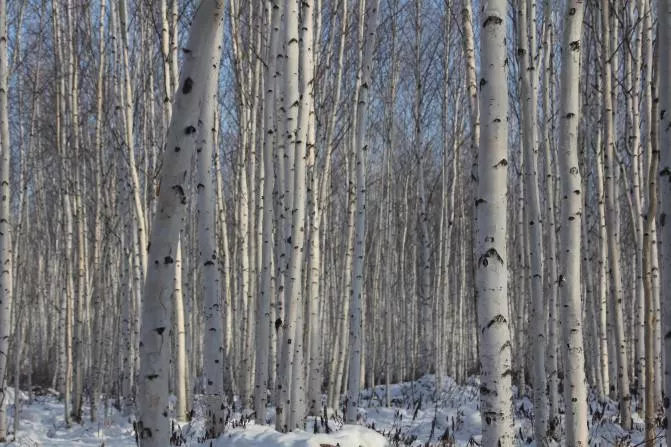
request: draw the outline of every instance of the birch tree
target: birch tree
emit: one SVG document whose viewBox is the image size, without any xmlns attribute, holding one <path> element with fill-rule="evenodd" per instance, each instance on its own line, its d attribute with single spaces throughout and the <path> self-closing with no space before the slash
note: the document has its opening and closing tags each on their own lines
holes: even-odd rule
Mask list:
<svg viewBox="0 0 671 447">
<path fill-rule="evenodd" d="M 620 248 L 618 242 L 619 235 L 617 229 L 617 225 L 619 218 L 616 206 L 615 165 L 613 115 L 611 80 L 610 11 L 608 2 L 603 2 L 601 9 L 603 73 L 603 116 L 605 148 L 604 158 L 606 212 L 608 216 L 608 222 L 606 226 L 608 241 L 608 257 L 612 282 L 611 289 L 613 303 L 615 331 L 617 346 L 618 376 L 618 388 L 620 400 L 620 420 L 623 427 L 629 429 L 631 425 L 631 416 L 628 367 L 624 328 L 622 302 L 623 291 L 620 267 Z"/>
<path fill-rule="evenodd" d="M 197 138 L 205 131 L 199 118 L 201 104 L 207 101 L 218 71 L 220 44 L 222 38 L 224 2 L 216 0 L 203 0 L 195 13 L 188 42 L 184 50 L 184 63 L 168 132 L 156 214 L 153 221 L 149 252 L 150 266 L 147 271 L 142 317 L 140 386 L 139 391 L 139 413 L 135 428 L 141 445 L 149 447 L 168 445 L 171 434 L 168 413 L 169 330 L 172 307 L 171 299 L 172 287 L 168 286 L 174 279 L 174 261 L 180 229 L 182 225 L 188 200 L 186 182 L 190 169 L 190 161 L 197 144 Z"/>
<path fill-rule="evenodd" d="M 537 97 L 535 61 L 533 52 L 536 51 L 535 38 L 535 17 L 529 17 L 528 11 L 535 14 L 535 7 L 531 7 L 532 2 L 518 0 L 517 7 L 518 11 L 519 43 L 517 55 L 520 60 L 520 67 L 522 90 L 522 133 L 526 164 L 524 176 L 525 195 L 527 199 L 528 215 L 526 231 L 529 238 L 529 256 L 531 264 L 532 336 L 532 346 L 534 362 L 533 370 L 534 404 L 535 411 L 534 424 L 534 432 L 537 442 L 542 442 L 547 431 L 546 378 L 545 357 L 546 345 L 545 322 L 545 308 L 543 288 L 543 255 L 542 232 L 543 228 L 538 187 L 538 149 L 537 126 Z"/>
<path fill-rule="evenodd" d="M 10 330 L 11 330 L 10 317 L 13 293 L 12 274 L 12 249 L 10 215 L 10 146 L 8 103 L 8 78 L 9 74 L 8 63 L 7 0 L 0 0 L 0 175 L 2 199 L 0 203 L 0 260 L 3 266 L 0 276 L 0 443 L 7 440 L 7 430 L 6 411 L 9 399 L 6 392 L 7 370 Z"/>
<path fill-rule="evenodd" d="M 299 121 L 299 55 L 298 26 L 299 2 L 295 0 L 286 0 L 285 5 L 286 48 L 284 109 L 286 116 L 285 152 L 294 154 L 286 157 L 286 163 L 293 164 L 291 177 L 284 180 L 293 184 L 287 196 L 291 196 L 293 190 L 291 217 L 290 249 L 289 266 L 287 273 L 288 291 L 286 298 L 287 307 L 284 328 L 281 366 L 278 375 L 281 382 L 281 392 L 279 405 L 288 404 L 287 413 L 278 406 L 278 425 L 285 430 L 293 430 L 300 421 L 295 420 L 297 416 L 302 413 L 296 400 L 304 390 L 303 363 L 303 340 L 300 314 L 302 310 L 302 292 L 301 269 L 305 239 L 304 227 L 306 211 L 305 166 L 305 154 L 299 151 L 303 146 L 299 143 L 304 140 Z"/>
<path fill-rule="evenodd" d="M 364 265 L 366 210 L 366 158 L 367 144 L 366 135 L 368 119 L 369 91 L 372 75 L 373 53 L 375 43 L 379 0 L 360 0 L 360 15 L 366 14 L 360 25 L 358 56 L 359 63 L 355 91 L 355 98 L 357 98 L 355 139 L 356 189 L 356 203 L 355 240 L 352 273 L 352 299 L 350 319 L 350 328 L 351 332 L 346 414 L 344 419 L 348 422 L 353 422 L 357 420 L 361 381 L 361 358 L 363 345 L 362 314 L 362 300 L 364 280 L 363 275 Z"/>
<path fill-rule="evenodd" d="M 560 79 L 560 125 L 558 157 L 559 161 L 559 175 L 561 179 L 561 211 L 560 220 L 562 244 L 565 248 L 560 256 L 561 262 L 560 273 L 558 278 L 563 310 L 562 317 L 564 368 L 564 396 L 566 420 L 567 446 L 587 446 L 587 395 L 585 377 L 581 301 L 581 281 L 580 260 L 582 205 L 581 179 L 578 161 L 577 133 L 580 117 L 579 90 L 582 27 L 584 11 L 584 3 L 580 0 L 570 0 L 566 6 L 564 31 L 562 46 L 562 61 Z"/>
<path fill-rule="evenodd" d="M 513 433 L 511 407 L 511 377 L 512 373 L 507 286 L 508 280 L 506 235 L 507 183 L 508 89 L 506 71 L 506 47 L 507 1 L 499 0 L 484 4 L 481 19 L 481 32 L 480 55 L 481 59 L 480 90 L 481 135 L 478 152 L 477 187 L 475 206 L 475 231 L 474 256 L 476 264 L 475 283 L 478 311 L 478 322 L 481 335 L 481 386 L 480 390 L 481 410 L 484 420 L 482 438 L 482 444 L 488 446 L 500 445 L 504 447 L 513 445 Z"/>
<path fill-rule="evenodd" d="M 257 423 L 264 423 L 267 404 L 268 374 L 269 369 L 268 364 L 270 353 L 270 332 L 272 323 L 272 317 L 270 313 L 270 304 L 274 294 L 274 290 L 272 264 L 273 246 L 274 201 L 273 192 L 275 185 L 275 178 L 273 160 L 273 151 L 277 136 L 275 124 L 275 105 L 276 63 L 281 20 L 281 0 L 267 0 L 266 4 L 271 16 L 270 25 L 270 36 L 267 53 L 267 62 L 264 75 L 265 90 L 264 105 L 264 126 L 266 134 L 264 139 L 263 154 L 263 193 L 261 202 L 263 224 L 261 286 L 257 313 L 256 364 L 254 404 Z"/>
<path fill-rule="evenodd" d="M 215 220 L 215 202 L 213 168 L 213 150 L 216 142 L 214 129 L 215 107 L 217 100 L 218 73 L 213 70 L 208 70 L 209 76 L 206 80 L 207 91 L 199 117 L 200 133 L 196 146 L 196 153 L 198 164 L 198 181 L 197 185 L 198 203 L 197 215 L 198 219 L 199 257 L 202 267 L 201 291 L 203 299 L 205 323 L 204 354 L 204 364 L 206 411 L 209 438 L 216 438 L 223 432 L 226 419 L 225 413 L 223 379 L 224 375 L 224 364 L 222 328 L 220 272 L 217 263 L 218 259 Z M 221 54 L 221 33 L 215 35 L 218 53 Z M 215 67 L 219 67 L 219 59 L 212 61 Z"/>
</svg>

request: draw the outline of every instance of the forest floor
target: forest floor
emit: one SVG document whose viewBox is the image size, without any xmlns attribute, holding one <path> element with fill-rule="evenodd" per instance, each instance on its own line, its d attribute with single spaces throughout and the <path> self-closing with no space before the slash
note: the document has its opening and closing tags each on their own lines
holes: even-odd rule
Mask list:
<svg viewBox="0 0 671 447">
<path fill-rule="evenodd" d="M 189 446 L 238 447 L 295 447 L 324 445 L 346 447 L 381 447 L 385 445 L 411 445 L 480 446 L 481 419 L 479 411 L 478 380 L 473 378 L 464 385 L 458 385 L 449 378 L 445 379 L 438 394 L 433 376 L 425 376 L 417 381 L 391 385 L 390 390 L 391 407 L 383 406 L 386 390 L 385 386 L 377 386 L 374 392 L 369 389 L 362 393 L 359 426 L 343 426 L 339 413 L 329 413 L 328 423 L 321 418 L 309 418 L 305 432 L 282 434 L 272 429 L 274 410 L 269 409 L 266 419 L 271 425 L 262 427 L 247 421 L 239 413 L 232 418 L 229 429 L 214 443 L 201 444 L 198 439 L 202 436 L 204 422 L 198 411 L 192 422 L 176 424 L 175 445 Z M 19 435 L 5 446 L 18 447 L 67 446 L 128 447 L 136 445 L 131 420 L 111 407 L 99 411 L 98 422 L 92 423 L 88 421 L 66 428 L 63 417 L 64 404 L 52 395 L 34 396 L 32 403 L 22 404 Z M 643 439 L 643 421 L 634 413 L 634 429 L 628 433 L 617 424 L 617 404 L 611 401 L 601 402 L 590 398 L 590 446 L 639 446 Z M 516 445 L 535 446 L 532 436 L 532 403 L 527 397 L 514 400 Z M 661 428 L 657 445 L 666 446 Z M 9 405 L 10 427 L 12 423 L 13 405 Z M 10 389 L 9 402 L 13 402 L 13 390 Z"/>
</svg>

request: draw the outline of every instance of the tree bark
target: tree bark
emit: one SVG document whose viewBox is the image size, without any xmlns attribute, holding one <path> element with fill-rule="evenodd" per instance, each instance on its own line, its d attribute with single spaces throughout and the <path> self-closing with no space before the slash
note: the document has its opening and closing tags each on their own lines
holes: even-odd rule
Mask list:
<svg viewBox="0 0 671 447">
<path fill-rule="evenodd" d="M 275 187 L 275 176 L 273 162 L 273 152 L 276 140 L 283 136 L 276 136 L 275 115 L 275 104 L 276 66 L 278 43 L 280 36 L 280 25 L 282 10 L 281 0 L 267 0 L 266 4 L 271 16 L 270 33 L 267 56 L 268 62 L 265 69 L 264 126 L 266 134 L 263 149 L 263 162 L 264 172 L 263 176 L 262 213 L 263 222 L 262 257 L 262 270 L 260 294 L 258 301 L 257 320 L 255 392 L 254 399 L 255 417 L 257 424 L 265 423 L 265 414 L 268 401 L 267 396 L 269 381 L 268 373 L 269 369 L 270 333 L 273 321 L 270 311 L 270 303 L 274 296 L 275 288 L 272 266 L 273 243 L 274 203 L 273 191 Z"/>
<path fill-rule="evenodd" d="M 559 285 L 562 297 L 563 313 L 562 317 L 564 366 L 564 400 L 566 404 L 566 421 L 567 447 L 588 446 L 587 417 L 587 395 L 585 375 L 581 302 L 581 276 L 580 272 L 581 250 L 582 188 L 579 168 L 577 139 L 580 116 L 579 88 L 582 24 L 585 6 L 581 0 L 569 0 L 566 7 L 564 38 L 562 46 L 561 92 L 560 101 L 559 170 L 561 180 L 561 239 L 564 249 L 561 258 Z"/>
<path fill-rule="evenodd" d="M 620 403 L 620 420 L 623 428 L 631 429 L 631 417 L 628 364 L 627 359 L 628 358 L 625 339 L 622 304 L 623 292 L 620 264 L 619 232 L 616 227 L 619 220 L 619 214 L 616 207 L 616 179 L 614 145 L 613 115 L 611 77 L 610 16 L 609 2 L 603 2 L 601 8 L 602 31 L 603 83 L 603 116 L 605 153 L 604 162 L 606 211 L 608 216 L 606 228 L 608 235 L 608 253 L 610 270 L 612 299 L 612 307 L 614 311 L 615 334 L 617 346 L 619 399 Z"/>
<path fill-rule="evenodd" d="M 507 1 L 497 0 L 484 4 L 481 19 L 481 58 L 480 103 L 482 130 L 478 153 L 477 188 L 475 204 L 475 234 L 474 257 L 477 264 L 475 272 L 475 292 L 477 297 L 478 321 L 481 334 L 481 377 L 480 398 L 483 421 L 482 445 L 507 447 L 513 445 L 514 436 L 511 409 L 511 385 L 512 374 L 509 306 L 508 299 L 508 260 L 506 243 L 507 227 L 506 217 L 507 201 L 507 189 L 508 89 L 506 71 L 506 47 Z"/>
<path fill-rule="evenodd" d="M 518 0 L 517 5 L 518 13 L 519 45 L 517 53 L 520 63 L 522 94 L 522 132 L 525 157 L 524 184 L 528 218 L 526 222 L 526 231 L 528 235 L 528 254 L 531 265 L 531 319 L 533 362 L 534 435 L 537 442 L 544 442 L 547 430 L 546 378 L 545 357 L 546 348 L 545 319 L 545 303 L 543 289 L 543 253 L 542 232 L 543 228 L 538 186 L 538 160 L 536 71 L 532 52 L 536 51 L 535 44 L 535 17 L 528 17 L 528 10 L 532 9 L 528 0 Z"/>
<path fill-rule="evenodd" d="M 140 384 L 139 391 L 139 411 L 136 430 L 141 447 L 156 447 L 168 445 L 171 434 L 168 413 L 169 333 L 172 306 L 172 283 L 174 276 L 174 259 L 188 201 L 186 193 L 192 155 L 197 143 L 199 133 L 197 127 L 203 132 L 203 124 L 199 121 L 201 104 L 209 99 L 209 93 L 219 68 L 219 55 L 222 36 L 224 3 L 217 0 L 203 0 L 196 11 L 185 53 L 179 90 L 176 95 L 172 119 L 169 127 L 160 184 L 157 211 L 153 221 L 149 253 L 151 264 L 147 271 L 142 315 Z"/>
<path fill-rule="evenodd" d="M 367 143 L 366 136 L 368 120 L 369 94 L 372 75 L 373 53 L 375 47 L 377 20 L 379 5 L 379 0 L 360 0 L 360 13 L 363 18 L 359 35 L 359 64 L 356 85 L 354 94 L 357 101 L 356 114 L 355 142 L 356 186 L 356 210 L 354 240 L 355 238 L 352 273 L 352 302 L 350 312 L 350 346 L 347 400 L 345 420 L 350 423 L 355 422 L 357 418 L 361 383 L 361 368 L 363 344 L 362 309 L 364 282 L 364 270 L 366 207 L 366 163 Z"/>
<path fill-rule="evenodd" d="M 5 390 L 7 377 L 7 363 L 11 325 L 10 316 L 13 295 L 12 272 L 12 249 L 10 216 L 10 158 L 11 154 L 10 145 L 8 106 L 8 78 L 9 74 L 8 59 L 7 6 L 6 0 L 0 0 L 0 179 L 1 183 L 0 190 L 2 197 L 0 204 L 0 260 L 3 266 L 0 276 L 0 442 L 6 441 L 7 431 L 6 412 L 8 400 Z"/>
</svg>

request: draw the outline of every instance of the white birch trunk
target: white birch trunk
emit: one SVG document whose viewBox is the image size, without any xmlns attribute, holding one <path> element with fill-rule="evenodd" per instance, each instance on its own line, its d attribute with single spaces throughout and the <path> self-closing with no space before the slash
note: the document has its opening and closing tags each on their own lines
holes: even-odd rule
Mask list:
<svg viewBox="0 0 671 447">
<path fill-rule="evenodd" d="M 226 419 L 225 413 L 223 380 L 224 376 L 224 367 L 222 326 L 220 273 L 218 263 L 218 255 L 215 224 L 216 210 L 213 170 L 213 152 L 216 145 L 214 121 L 219 79 L 218 72 L 209 69 L 209 76 L 206 81 L 207 90 L 198 121 L 201 125 L 196 148 L 196 154 L 198 165 L 197 201 L 198 241 L 201 272 L 201 297 L 203 301 L 205 333 L 203 340 L 205 394 L 207 434 L 208 439 L 215 439 L 224 431 Z M 219 49 L 222 44 L 221 30 L 215 37 Z M 215 67 L 219 67 L 219 57 L 213 63 Z"/>
<path fill-rule="evenodd" d="M 557 272 L 557 244 L 555 218 L 555 170 L 553 162 L 553 153 L 551 145 L 552 105 L 550 91 L 550 84 L 553 74 L 553 62 L 551 58 L 552 53 L 553 31 L 551 13 L 551 2 L 546 0 L 544 5 L 545 25 L 545 31 L 543 35 L 544 61 L 543 84 L 542 88 L 543 94 L 543 139 L 547 198 L 546 214 L 548 241 L 546 248 L 547 271 L 546 286 L 548 290 L 548 330 L 547 363 L 546 368 L 549 386 L 549 410 L 548 419 L 554 428 L 558 423 L 559 407 L 557 351 L 557 303 L 558 295 Z"/>
<path fill-rule="evenodd" d="M 308 353 L 307 386 L 307 400 L 309 414 L 315 416 L 320 414 L 322 402 L 321 385 L 323 381 L 323 355 L 321 347 L 325 332 L 319 317 L 321 304 L 320 289 L 320 273 L 322 272 L 320 244 L 322 210 L 320 205 L 318 176 L 316 170 L 316 158 L 315 137 L 316 133 L 314 87 L 314 61 L 316 50 L 313 46 L 315 33 L 313 21 L 320 13 L 318 1 L 303 1 L 302 6 L 303 24 L 301 28 L 302 36 L 302 42 L 301 65 L 303 73 L 301 101 L 301 113 L 305 121 L 303 126 L 307 126 L 305 137 L 305 149 L 307 157 L 307 164 L 311 171 L 309 178 L 308 201 L 310 216 L 310 234 L 308 252 L 307 281 L 307 309 L 305 320 L 309 335 L 309 344 L 306 351 Z M 330 158 L 328 152 L 326 156 Z"/>
<path fill-rule="evenodd" d="M 171 433 L 168 411 L 169 333 L 172 304 L 172 287 L 167 286 L 174 280 L 174 259 L 187 204 L 186 187 L 191 157 L 197 144 L 198 128 L 203 132 L 203 125 L 199 121 L 201 104 L 207 100 L 217 73 L 223 24 L 224 3 L 216 0 L 203 0 L 194 17 L 188 43 L 185 48 L 184 64 L 168 133 L 161 178 L 157 209 L 152 228 L 150 247 L 151 266 L 147 271 L 145 290 L 145 301 L 142 309 L 141 362 L 139 397 L 139 413 L 135 429 L 142 447 L 161 447 L 168 445 Z"/>
<path fill-rule="evenodd" d="M 478 101 L 478 94 L 476 70 L 475 56 L 474 35 L 472 20 L 473 20 L 472 7 L 471 0 L 462 0 L 463 44 L 463 49 L 466 66 L 466 79 L 469 101 L 469 107 L 471 126 L 471 152 L 473 156 L 472 178 L 477 178 L 477 149 L 479 145 L 480 137 L 480 109 Z"/>
<path fill-rule="evenodd" d="M 10 317 L 13 293 L 12 274 L 12 249 L 10 215 L 10 152 L 8 102 L 8 78 L 9 74 L 8 63 L 7 1 L 0 0 L 0 174 L 2 199 L 0 203 L 0 260 L 4 266 L 0 274 L 0 442 L 6 441 L 7 431 L 6 411 L 8 404 L 8 398 L 5 392 L 7 373 L 7 361 L 11 326 Z"/>
<path fill-rule="evenodd" d="M 475 220 L 474 256 L 476 264 L 475 280 L 481 347 L 480 351 L 481 371 L 480 401 L 483 418 L 482 444 L 486 446 L 497 446 L 508 447 L 513 445 L 513 423 L 511 411 L 511 384 L 512 374 L 509 306 L 508 301 L 508 260 L 506 243 L 507 227 L 506 217 L 507 201 L 507 187 L 508 89 L 506 71 L 506 45 L 507 1 L 495 0 L 484 4 L 481 19 L 481 59 L 480 102 L 482 130 L 478 153 L 478 184 L 475 203 Z"/>
<path fill-rule="evenodd" d="M 610 16 L 609 2 L 603 2 L 601 9 L 602 30 L 603 84 L 603 114 L 605 153 L 604 162 L 606 211 L 608 216 L 606 228 L 608 235 L 608 252 L 610 271 L 612 282 L 611 287 L 614 313 L 615 333 L 617 346 L 618 382 L 620 409 L 620 421 L 623 428 L 629 429 L 631 425 L 631 416 L 629 384 L 629 377 L 623 318 L 623 288 L 620 267 L 620 258 L 619 235 L 616 224 L 619 220 L 619 214 L 616 208 L 616 189 L 615 184 L 616 178 L 614 153 L 615 139 L 613 125 L 613 109 L 612 105 L 610 28 L 609 24 Z"/>
<path fill-rule="evenodd" d="M 287 202 L 291 202 L 291 233 L 289 237 L 289 266 L 287 272 L 288 292 L 286 296 L 286 318 L 284 325 L 282 357 L 279 374 L 281 383 L 281 395 L 278 403 L 279 412 L 278 416 L 284 419 L 283 430 L 291 430 L 302 426 L 302 412 L 298 400 L 304 389 L 302 356 L 303 344 L 303 330 L 301 317 L 303 299 L 301 273 L 305 235 L 304 231 L 306 210 L 306 182 L 304 145 L 305 138 L 302 126 L 306 124 L 299 116 L 300 109 L 299 86 L 299 51 L 298 32 L 299 2 L 295 0 L 285 0 L 286 45 L 284 110 L 286 114 L 285 153 L 294 155 L 285 156 L 285 180 L 288 185 L 285 190 L 285 208 Z M 284 408 L 279 406 L 287 404 Z"/>
<path fill-rule="evenodd" d="M 372 75 L 373 52 L 375 45 L 379 0 L 361 0 L 360 12 L 365 12 L 365 17 L 361 26 L 359 46 L 359 65 L 355 95 L 357 99 L 355 139 L 356 153 L 356 204 L 355 237 L 352 276 L 352 300 L 350 318 L 350 347 L 347 401 L 345 420 L 351 423 L 356 421 L 357 417 L 361 383 L 361 369 L 363 342 L 362 309 L 364 278 L 365 232 L 366 206 L 366 162 L 367 144 L 366 135 L 368 119 L 369 92 Z"/>
<path fill-rule="evenodd" d="M 607 270 L 608 256 L 606 224 L 605 197 L 603 175 L 603 156 L 601 144 L 601 131 L 597 130 L 595 146 L 597 149 L 596 158 L 596 171 L 599 241 L 598 279 L 599 283 L 598 288 L 599 318 L 600 360 L 602 375 L 602 384 L 606 394 L 609 394 L 611 390 L 610 381 L 611 374 L 610 373 L 612 358 L 609 354 L 609 341 L 608 334 L 609 324 L 608 320 L 607 281 Z"/>
<path fill-rule="evenodd" d="M 135 149 L 133 123 L 134 110 L 133 103 L 134 97 L 133 95 L 129 56 L 130 48 L 128 40 L 128 34 L 127 27 L 128 21 L 127 0 L 121 0 L 119 10 L 121 36 L 122 40 L 122 47 L 121 51 L 123 63 L 124 85 L 123 98 L 124 102 L 125 124 L 125 142 L 128 153 L 128 159 L 134 207 L 134 217 L 137 221 L 138 243 L 137 247 L 141 274 L 143 280 L 147 269 L 147 246 L 146 223 L 142 200 L 140 182 L 135 160 L 134 147 Z"/>
<path fill-rule="evenodd" d="M 543 266 L 542 221 L 538 185 L 539 181 L 538 168 L 537 108 L 536 72 L 533 57 L 535 46 L 535 17 L 528 17 L 528 9 L 535 12 L 535 8 L 530 8 L 530 0 L 517 0 L 518 15 L 519 45 L 517 54 L 520 61 L 520 68 L 522 89 L 522 132 L 525 157 L 524 183 L 526 200 L 526 231 L 528 235 L 528 256 L 530 261 L 531 287 L 531 317 L 533 372 L 534 431 L 536 442 L 544 442 L 547 430 L 546 375 L 545 360 L 546 344 L 545 321 L 545 304 L 543 288 Z"/>
<path fill-rule="evenodd" d="M 559 283 L 562 299 L 562 316 L 564 368 L 564 395 L 566 419 L 567 446 L 588 446 L 587 417 L 587 392 L 586 387 L 581 304 L 581 275 L 580 271 L 581 253 L 582 186 L 578 160 L 577 136 L 580 117 L 579 89 L 582 24 L 584 12 L 584 3 L 579 0 L 570 0 L 566 5 L 565 25 L 562 49 L 562 66 L 560 79 L 561 91 L 560 99 L 559 174 L 561 178 L 561 241 L 564 248 L 561 260 Z"/>
<path fill-rule="evenodd" d="M 265 70 L 264 127 L 266 132 L 263 149 L 263 191 L 261 200 L 263 225 L 262 252 L 262 270 L 261 283 L 257 315 L 255 392 L 254 397 L 255 419 L 257 424 L 264 424 L 268 400 L 267 396 L 269 381 L 268 374 L 269 370 L 270 332 L 272 324 L 272 317 L 270 313 L 270 303 L 274 295 L 274 286 L 272 266 L 273 243 L 274 203 L 273 191 L 275 186 L 275 178 L 273 162 L 273 151 L 276 139 L 275 128 L 275 77 L 276 57 L 280 32 L 281 10 L 281 0 L 267 0 L 266 4 L 271 16 L 270 31 L 270 38 L 268 48 L 268 60 Z"/>
<path fill-rule="evenodd" d="M 326 130 L 326 149 L 329 153 L 326 158 L 323 177 L 320 188 L 320 201 L 326 201 L 327 193 L 330 189 L 330 185 L 328 181 L 331 175 L 331 156 L 337 113 L 339 107 L 343 72 L 344 68 L 344 54 L 346 38 L 347 20 L 347 10 L 348 0 L 342 0 L 341 5 L 337 68 L 335 77 L 333 82 L 334 84 L 333 104 Z M 338 369 L 339 351 L 345 351 L 341 348 L 342 344 L 341 337 L 338 332 L 340 327 L 345 327 L 346 318 L 344 314 L 337 317 L 337 324 L 335 328 L 335 344 L 331 352 L 332 360 L 329 370 L 329 379 L 327 405 L 331 407 L 336 407 L 339 397 L 340 383 L 339 385 L 340 376 L 336 374 Z M 331 272 L 332 275 L 336 272 Z"/>
<path fill-rule="evenodd" d="M 226 209 L 223 190 L 222 168 L 220 161 L 220 154 L 217 143 L 215 150 L 214 159 L 216 185 L 217 213 L 217 225 L 220 238 L 220 258 L 222 258 L 220 265 L 223 282 L 222 298 L 222 305 L 224 325 L 223 344 L 224 342 L 224 382 L 225 392 L 228 398 L 232 398 L 234 386 L 234 372 L 231 364 L 233 355 L 232 350 L 233 346 L 232 341 L 233 322 L 232 315 L 230 253 L 229 246 Z M 218 135 L 219 124 L 217 118 L 214 125 Z M 217 137 L 214 141 L 218 141 Z"/>
<path fill-rule="evenodd" d="M 187 420 L 187 378 L 186 337 L 184 299 L 182 280 L 182 245 L 180 236 L 176 250 L 174 267 L 175 271 L 174 276 L 174 290 L 173 294 L 175 320 L 174 327 L 176 340 L 175 341 L 176 350 L 174 376 L 175 387 L 174 392 L 176 396 L 175 417 L 178 421 L 182 421 Z"/>
</svg>

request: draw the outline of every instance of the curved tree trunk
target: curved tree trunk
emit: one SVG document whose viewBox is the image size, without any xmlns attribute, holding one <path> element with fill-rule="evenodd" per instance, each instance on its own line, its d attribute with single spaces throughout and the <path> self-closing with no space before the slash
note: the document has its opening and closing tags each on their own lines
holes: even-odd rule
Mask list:
<svg viewBox="0 0 671 447">
<path fill-rule="evenodd" d="M 140 347 L 141 363 L 139 382 L 139 412 L 136 424 L 136 431 L 141 447 L 162 447 L 168 445 L 171 433 L 168 414 L 169 332 L 172 309 L 172 282 L 174 278 L 174 265 L 180 229 L 182 228 L 188 199 L 186 193 L 192 157 L 204 124 L 199 120 L 202 103 L 207 101 L 218 72 L 220 48 L 223 30 L 223 20 L 224 2 L 219 0 L 203 0 L 195 14 L 188 43 L 185 48 L 184 64 L 168 133 L 160 184 L 157 211 L 154 218 L 150 240 L 149 259 L 142 312 L 141 341 Z"/>
</svg>

